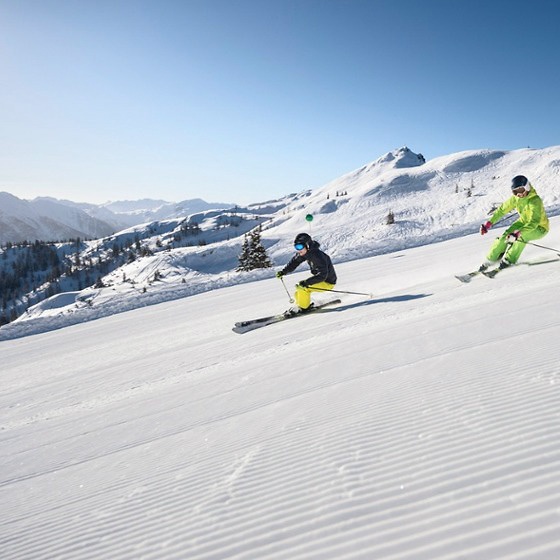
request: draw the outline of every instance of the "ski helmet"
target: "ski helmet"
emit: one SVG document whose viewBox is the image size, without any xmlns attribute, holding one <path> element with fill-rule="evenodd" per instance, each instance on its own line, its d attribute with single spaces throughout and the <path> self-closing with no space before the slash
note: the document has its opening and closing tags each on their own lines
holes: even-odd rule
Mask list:
<svg viewBox="0 0 560 560">
<path fill-rule="evenodd" d="M 522 187 L 528 192 L 530 191 L 531 187 L 531 186 L 526 176 L 521 175 L 517 175 L 519 176 L 515 176 L 512 180 L 511 189 L 514 190 L 519 188 Z"/>
<path fill-rule="evenodd" d="M 312 241 L 312 239 L 310 235 L 306 233 L 299 233 L 296 237 L 294 241 L 294 245 L 299 244 L 303 245 L 308 248 L 309 248 L 309 246 Z"/>
</svg>

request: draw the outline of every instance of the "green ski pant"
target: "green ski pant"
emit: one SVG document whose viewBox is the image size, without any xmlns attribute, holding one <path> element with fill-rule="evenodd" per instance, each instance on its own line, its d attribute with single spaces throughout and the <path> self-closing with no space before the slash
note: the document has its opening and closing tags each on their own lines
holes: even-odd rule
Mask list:
<svg viewBox="0 0 560 560">
<path fill-rule="evenodd" d="M 542 238 L 548 233 L 543 227 L 539 226 L 532 230 L 524 231 L 521 236 L 521 239 L 513 243 L 508 247 L 507 237 L 511 232 L 507 230 L 498 238 L 494 242 L 486 258 L 491 261 L 498 261 L 502 256 L 511 264 L 515 264 L 526 246 L 526 242 L 528 242 Z"/>
</svg>

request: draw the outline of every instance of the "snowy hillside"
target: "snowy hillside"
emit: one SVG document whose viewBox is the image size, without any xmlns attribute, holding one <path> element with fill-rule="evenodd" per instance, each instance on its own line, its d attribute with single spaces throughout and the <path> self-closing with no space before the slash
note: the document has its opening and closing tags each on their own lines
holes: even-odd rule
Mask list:
<svg viewBox="0 0 560 560">
<path fill-rule="evenodd" d="M 407 148 L 401 148 L 312 192 L 305 198 L 295 202 L 287 208 L 289 219 L 281 215 L 262 236 L 272 243 L 279 239 L 283 242 L 271 248 L 272 256 L 281 260 L 287 257 L 285 245 L 298 230 L 306 227 L 305 215 L 310 214 L 314 216 L 308 231 L 318 237 L 334 259 L 339 262 L 451 238 L 475 231 L 490 210 L 511 195 L 510 186 L 512 176 L 523 174 L 529 177 L 551 215 L 560 213 L 560 145 L 540 150 L 524 149 L 507 152 L 483 150 L 462 152 L 434 159 L 422 164 L 422 159 Z M 394 214 L 395 224 L 388 228 L 385 221 L 390 211 Z"/>
<path fill-rule="evenodd" d="M 88 288 L 63 300 L 67 305 L 61 306 L 59 297 L 53 306 L 49 300 L 33 307 L 15 323 L 0 329 L 0 340 L 75 323 L 146 305 L 174 299 L 273 275 L 275 271 L 236 272 L 244 232 L 260 222 L 263 226 L 262 240 L 275 266 L 284 265 L 293 254 L 292 241 L 297 232 L 307 231 L 321 242 L 322 247 L 339 263 L 458 237 L 474 232 L 490 211 L 511 195 L 510 182 L 513 176 L 520 173 L 527 175 L 542 198 L 550 216 L 560 213 L 560 145 L 540 150 L 526 149 L 507 152 L 483 150 L 463 152 L 427 161 L 407 148 L 396 150 L 314 191 L 310 190 L 239 209 L 244 222 L 222 227 L 232 216 L 229 212 L 209 211 L 191 215 L 183 220 L 159 221 L 130 228 L 108 238 L 90 243 L 80 258 L 87 259 L 109 254 L 114 243 L 132 243 L 137 236 L 154 254 L 128 262 L 126 258 L 102 280 L 106 288 Z M 204 243 L 197 237 L 175 239 L 186 233 L 184 223 L 201 225 L 205 230 Z M 388 226 L 387 217 L 391 211 L 396 222 Z"/>
<path fill-rule="evenodd" d="M 2 372 L 0 436 L 2 504 L 0 515 L 0 545 L 2 560 L 112 558 L 278 560 L 554 560 L 560 557 L 560 307 L 560 262 L 554 252 L 528 247 L 523 260 L 533 263 L 506 270 L 494 281 L 480 276 L 465 286 L 452 277 L 478 263 L 492 240 L 474 235 L 337 265 L 339 288 L 374 293 L 373 301 L 345 295 L 341 306 L 240 335 L 230 331 L 234 321 L 279 311 L 289 303 L 277 278 L 233 286 L 21 339 L 1 342 Z M 553 218 L 544 244 L 560 248 L 560 218 Z M 288 277 L 291 285 L 306 275 L 305 271 Z"/>
<path fill-rule="evenodd" d="M 111 236 L 91 241 L 75 240 L 71 243 L 23 243 L 0 248 L 0 327 L 20 317 L 27 321 L 53 313 L 64 315 L 67 310 L 62 308 L 70 306 L 72 311 L 87 301 L 89 314 L 93 305 L 98 316 L 100 302 L 105 301 L 103 313 L 113 313 L 134 301 L 139 304 L 137 294 L 141 294 L 141 304 L 147 304 L 145 293 L 150 289 L 149 299 L 163 287 L 161 282 L 186 284 L 194 276 L 189 274 L 189 266 L 202 266 L 214 274 L 237 267 L 237 253 L 230 248 L 228 255 L 223 250 L 219 259 L 213 256 L 214 249 L 205 247 L 243 235 L 271 217 L 262 213 L 272 208 L 269 202 L 255 209 L 208 210 L 177 219 L 158 221 L 131 227 Z M 177 249 L 194 246 L 201 248 L 194 253 Z M 72 321 L 88 319 L 80 313 L 72 315 Z M 113 302 L 126 294 L 131 297 L 128 302 Z M 104 297 L 109 293 L 111 302 Z M 165 289 L 167 298 L 171 292 Z M 63 298 L 59 292 L 67 293 Z M 195 289 L 201 291 L 199 284 Z"/>
</svg>

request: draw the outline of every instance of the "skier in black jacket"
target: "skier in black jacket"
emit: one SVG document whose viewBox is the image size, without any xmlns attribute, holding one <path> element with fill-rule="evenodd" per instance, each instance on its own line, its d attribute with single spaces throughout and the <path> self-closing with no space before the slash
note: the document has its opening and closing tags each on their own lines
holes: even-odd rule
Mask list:
<svg viewBox="0 0 560 560">
<path fill-rule="evenodd" d="M 332 290 L 336 284 L 337 278 L 333 265 L 329 256 L 319 249 L 319 243 L 315 241 L 306 233 L 299 233 L 294 240 L 294 246 L 297 253 L 282 270 L 277 273 L 277 277 L 279 278 L 293 271 L 301 264 L 307 260 L 311 270 L 312 276 L 296 285 L 295 297 L 295 301 L 299 309 L 295 312 L 301 312 L 311 307 L 311 292 Z"/>
</svg>

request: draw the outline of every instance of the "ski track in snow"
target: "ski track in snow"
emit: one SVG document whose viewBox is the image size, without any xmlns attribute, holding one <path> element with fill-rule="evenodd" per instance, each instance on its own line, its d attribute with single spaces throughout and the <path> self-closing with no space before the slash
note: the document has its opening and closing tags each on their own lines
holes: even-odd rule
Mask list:
<svg viewBox="0 0 560 560">
<path fill-rule="evenodd" d="M 266 314 L 278 303 L 278 282 L 268 280 L 220 290 L 30 337 L 1 343 L 3 384 L 0 396 L 0 489 L 3 507 L 0 516 L 1 559 L 214 559 L 553 560 L 560 557 L 560 313 L 560 264 L 516 268 L 493 280 L 477 277 L 467 286 L 452 277 L 478 261 L 489 243 L 472 237 L 425 247 L 337 266 L 341 278 L 352 288 L 376 291 L 373 303 L 348 297 L 341 307 L 238 335 L 229 331 L 235 320 Z M 546 244 L 560 244 L 552 234 Z"/>
</svg>

